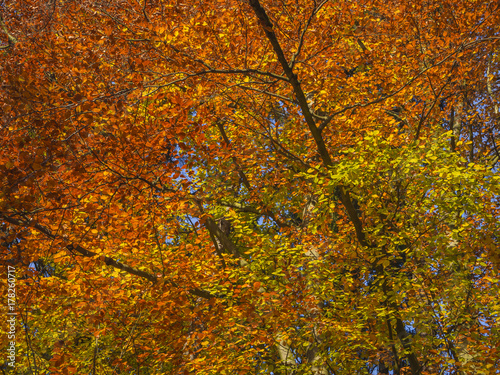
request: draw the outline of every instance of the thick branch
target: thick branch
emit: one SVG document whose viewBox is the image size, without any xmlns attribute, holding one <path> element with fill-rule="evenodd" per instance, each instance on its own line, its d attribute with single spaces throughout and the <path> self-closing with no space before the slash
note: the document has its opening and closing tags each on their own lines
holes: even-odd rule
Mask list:
<svg viewBox="0 0 500 375">
<path fill-rule="evenodd" d="M 333 167 L 333 163 L 328 152 L 320 131 L 316 125 L 305 95 L 303 91 L 297 76 L 288 62 L 273 30 L 273 26 L 263 7 L 260 5 L 259 0 L 249 0 L 249 3 L 253 9 L 261 25 L 277 56 L 279 62 L 293 88 L 294 93 L 296 97 L 304 117 L 317 146 L 318 151 L 325 166 L 329 167 Z M 364 246 L 371 246 L 366 242 L 361 221 L 358 217 L 356 210 L 350 198 L 349 193 L 344 186 L 340 185 L 339 189 L 341 200 L 346 209 L 350 219 L 355 228 L 358 241 Z"/>
<path fill-rule="evenodd" d="M 235 245 L 219 227 L 215 221 L 211 218 L 207 216 L 205 223 L 206 226 L 211 235 L 221 242 L 220 243 L 223 249 L 229 253 L 239 258 L 241 257 Z"/>
<path fill-rule="evenodd" d="M 400 318 L 396 318 L 396 332 L 398 337 L 404 348 L 408 352 L 407 357 L 409 362 L 412 374 L 417 375 L 421 373 L 421 367 L 417 358 L 415 354 L 412 349 L 410 341 L 408 337 L 409 334 L 406 332 L 405 327 L 403 322 Z"/>
<path fill-rule="evenodd" d="M 405 325 L 399 314 L 399 306 L 392 300 L 390 300 L 390 294 L 394 292 L 389 285 L 385 277 L 382 282 L 382 289 L 386 298 L 385 304 L 393 311 L 396 319 L 395 330 L 398 337 L 403 347 L 411 369 L 412 375 L 417 375 L 421 374 L 422 368 L 416 355 L 412 347 L 408 332 L 406 332 Z M 384 277 L 385 272 L 382 265 L 377 265 L 376 269 L 380 277 Z M 390 321 L 387 321 L 389 331 L 389 335 L 392 342 L 392 330 Z M 394 344 L 392 348 L 395 359 L 399 358 L 398 357 Z"/>
<path fill-rule="evenodd" d="M 293 88 L 293 90 L 305 119 L 311 133 L 317 145 L 319 154 L 320 154 L 325 164 L 328 166 L 332 165 L 332 162 L 320 133 L 315 123 L 313 116 L 307 103 L 306 97 L 303 91 L 297 76 L 288 62 L 281 47 L 273 30 L 273 26 L 263 7 L 260 5 L 259 0 L 249 0 L 249 2 L 265 32 L 265 33 L 273 48 L 277 56 L 279 62 Z"/>
</svg>

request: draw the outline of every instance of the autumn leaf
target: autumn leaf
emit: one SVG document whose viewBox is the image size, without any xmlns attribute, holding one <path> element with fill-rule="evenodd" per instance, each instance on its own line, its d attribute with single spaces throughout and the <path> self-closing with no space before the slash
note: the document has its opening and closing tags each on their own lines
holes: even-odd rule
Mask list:
<svg viewBox="0 0 500 375">
<path fill-rule="evenodd" d="M 1 74 L 0 107 L 0 259 L 4 269 L 0 289 L 15 317 L 15 369 L 3 364 L 4 373 L 127 374 L 493 374 L 500 367 L 498 322 L 500 205 L 498 94 L 500 10 L 497 3 L 480 1 L 292 1 L 256 0 L 238 1 L 50 2 L 31 0 L 4 4 L 0 21 Z M 0 342 L 7 351 L 11 326 L 4 322 Z"/>
</svg>

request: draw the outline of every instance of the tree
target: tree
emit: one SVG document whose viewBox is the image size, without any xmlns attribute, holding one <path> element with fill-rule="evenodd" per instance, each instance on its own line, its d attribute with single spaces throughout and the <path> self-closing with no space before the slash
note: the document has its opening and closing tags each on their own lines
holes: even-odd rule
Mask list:
<svg viewBox="0 0 500 375">
<path fill-rule="evenodd" d="M 18 321 L 16 334 L 17 368 L 3 367 L 5 373 L 180 374 L 494 374 L 500 365 L 498 319 L 500 178 L 498 174 L 499 4 L 495 1 L 258 1 L 50 1 L 28 0 L 1 5 L 2 71 L 0 150 L 0 217 L 3 266 L 15 267 Z M 3 295 L 7 294 L 6 276 L 1 281 Z"/>
</svg>

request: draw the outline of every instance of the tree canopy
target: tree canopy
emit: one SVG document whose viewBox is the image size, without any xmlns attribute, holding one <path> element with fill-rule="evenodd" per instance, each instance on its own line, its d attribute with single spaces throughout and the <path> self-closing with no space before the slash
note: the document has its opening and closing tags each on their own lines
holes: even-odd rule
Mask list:
<svg viewBox="0 0 500 375">
<path fill-rule="evenodd" d="M 0 4 L 1 89 L 0 94 L 0 244 L 2 269 L 15 266 L 17 303 L 16 366 L 2 365 L 4 374 L 333 374 L 496 374 L 500 367 L 499 296 L 500 177 L 499 173 L 500 3 L 490 0 L 187 0 L 22 0 Z M 2 270 L 1 296 L 7 296 L 7 273 Z M 2 348 L 11 341 L 2 333 Z"/>
</svg>

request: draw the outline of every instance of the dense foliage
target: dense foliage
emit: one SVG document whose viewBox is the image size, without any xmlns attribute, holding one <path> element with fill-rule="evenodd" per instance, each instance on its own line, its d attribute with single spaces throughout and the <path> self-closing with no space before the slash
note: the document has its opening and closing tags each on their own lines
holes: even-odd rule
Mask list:
<svg viewBox="0 0 500 375">
<path fill-rule="evenodd" d="M 0 216 L 1 268 L 15 267 L 17 301 L 16 368 L 3 364 L 4 374 L 474 374 L 496 374 L 500 365 L 499 299 L 500 233 L 499 118 L 500 4 L 486 0 L 240 0 L 79 0 L 25 0 L 2 2 L 0 24 Z M 6 270 L 0 285 L 2 297 L 8 295 Z M 2 348 L 10 345 L 6 334 L 1 335 Z"/>
</svg>

